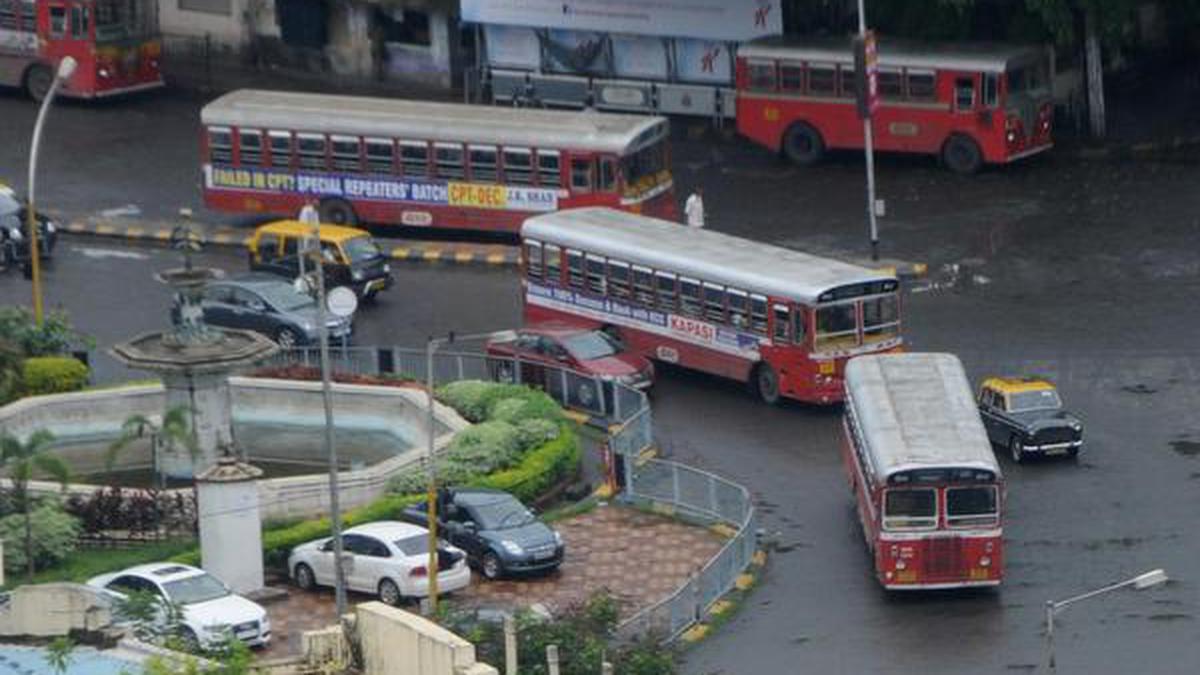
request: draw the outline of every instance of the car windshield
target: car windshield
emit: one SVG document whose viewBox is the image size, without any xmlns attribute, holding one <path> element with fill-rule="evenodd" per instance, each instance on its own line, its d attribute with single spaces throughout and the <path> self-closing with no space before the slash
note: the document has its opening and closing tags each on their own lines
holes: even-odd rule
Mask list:
<svg viewBox="0 0 1200 675">
<path fill-rule="evenodd" d="M 1061 400 L 1055 390 L 1042 390 L 1019 392 L 1010 395 L 1010 412 L 1022 412 L 1038 410 L 1055 410 L 1061 408 Z"/>
<path fill-rule="evenodd" d="M 347 256 L 349 257 L 351 264 L 370 261 L 382 257 L 383 254 L 378 246 L 370 237 L 364 236 L 350 238 L 343 242 L 342 246 Z"/>
<path fill-rule="evenodd" d="M 297 292 L 290 286 L 286 284 L 264 284 L 256 289 L 269 304 L 281 311 L 294 311 L 315 308 L 315 301 L 309 296 Z"/>
<path fill-rule="evenodd" d="M 604 333 L 597 331 L 589 331 L 568 336 L 562 339 L 562 343 L 565 349 L 576 359 L 582 361 L 592 360 L 614 355 L 618 352 L 617 345 Z"/>
<path fill-rule="evenodd" d="M 394 541 L 394 544 L 407 556 L 412 556 L 426 554 L 428 553 L 428 536 L 425 532 Z"/>
<path fill-rule="evenodd" d="M 171 602 L 186 605 L 203 602 L 227 596 L 231 592 L 218 580 L 207 573 L 169 582 L 162 585 Z"/>
<path fill-rule="evenodd" d="M 534 515 L 522 504 L 514 498 L 506 498 L 492 502 L 475 506 L 475 516 L 481 528 L 489 530 L 505 529 L 519 527 L 534 521 Z"/>
<path fill-rule="evenodd" d="M 7 215 L 15 213 L 21 210 L 21 204 L 10 194 L 5 191 L 0 191 L 0 215 Z"/>
</svg>

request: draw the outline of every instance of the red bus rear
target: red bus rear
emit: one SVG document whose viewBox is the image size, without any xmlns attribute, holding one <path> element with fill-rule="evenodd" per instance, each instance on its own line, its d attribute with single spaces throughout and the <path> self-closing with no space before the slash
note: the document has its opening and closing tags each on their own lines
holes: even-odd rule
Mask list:
<svg viewBox="0 0 1200 675">
<path fill-rule="evenodd" d="M 996 45 L 935 45 L 906 43 L 883 39 L 879 42 L 878 107 L 872 118 L 876 150 L 936 155 L 955 172 L 972 173 L 985 164 L 1007 163 L 1051 148 L 1053 58 L 1050 49 Z M 857 113 L 855 65 L 850 41 L 809 40 L 795 41 L 772 38 L 750 42 L 739 49 L 737 63 L 737 126 L 740 134 L 803 165 L 814 164 L 828 149 L 860 149 L 864 146 L 863 125 Z"/>
<path fill-rule="evenodd" d="M 889 354 L 853 358 L 846 367 L 843 460 L 878 581 L 888 590 L 918 590 L 1000 585 L 1003 575 L 1002 509 L 1003 481 L 960 362 L 950 354 Z"/>
</svg>

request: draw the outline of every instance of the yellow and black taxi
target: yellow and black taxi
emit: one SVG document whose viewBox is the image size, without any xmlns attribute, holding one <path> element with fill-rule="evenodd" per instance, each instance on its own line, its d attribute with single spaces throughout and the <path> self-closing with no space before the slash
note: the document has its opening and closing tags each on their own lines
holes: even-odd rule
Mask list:
<svg viewBox="0 0 1200 675">
<path fill-rule="evenodd" d="M 12 188 L 0 182 L 0 265 L 23 264 L 29 260 L 29 240 L 27 228 L 27 205 Z M 57 227 L 48 217 L 40 213 L 35 213 L 38 224 L 38 246 L 40 253 L 39 259 L 49 259 L 55 246 L 57 235 Z"/>
<path fill-rule="evenodd" d="M 366 231 L 352 227 L 321 224 L 318 229 L 326 287 L 348 286 L 363 300 L 370 300 L 393 284 L 388 257 Z M 312 235 L 312 226 L 295 220 L 279 220 L 258 227 L 248 242 L 249 265 L 251 270 L 274 274 L 292 280 L 300 275 L 302 240 Z M 311 255 L 305 261 L 305 272 L 311 272 Z"/>
<path fill-rule="evenodd" d="M 1077 456 L 1082 446 L 1083 424 L 1077 417 L 1065 410 L 1054 384 L 1044 378 L 1028 377 L 992 377 L 981 384 L 978 402 L 981 416 L 990 441 L 995 445 L 1007 448 L 1014 462 L 1018 463 L 1027 457 L 1056 455 Z"/>
</svg>

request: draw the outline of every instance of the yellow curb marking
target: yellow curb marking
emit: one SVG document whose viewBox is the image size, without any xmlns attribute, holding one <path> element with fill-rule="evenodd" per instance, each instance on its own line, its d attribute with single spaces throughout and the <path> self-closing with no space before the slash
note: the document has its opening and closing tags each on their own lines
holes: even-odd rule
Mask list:
<svg viewBox="0 0 1200 675">
<path fill-rule="evenodd" d="M 735 580 L 735 588 L 743 592 L 753 586 L 756 580 L 754 576 L 750 574 L 740 574 Z"/>
<path fill-rule="evenodd" d="M 469 262 L 474 258 L 474 253 L 470 251 L 459 251 L 454 253 L 454 261 L 461 263 Z"/>
<path fill-rule="evenodd" d="M 598 498 L 605 499 L 611 498 L 615 491 L 607 484 L 603 484 L 594 491 L 593 495 Z"/>
<path fill-rule="evenodd" d="M 713 525 L 709 528 L 711 532 L 725 539 L 729 539 L 736 535 L 737 530 L 728 525 L 723 523 L 718 523 Z"/>
<path fill-rule="evenodd" d="M 657 502 L 651 504 L 650 510 L 663 515 L 672 516 L 675 512 L 674 505 Z"/>
<path fill-rule="evenodd" d="M 890 267 L 877 268 L 876 272 L 883 275 L 896 276 L 896 268 L 889 266 Z"/>
<path fill-rule="evenodd" d="M 96 233 L 101 234 L 112 234 L 116 232 L 116 228 L 111 225 L 100 225 L 96 227 Z"/>
<path fill-rule="evenodd" d="M 406 259 L 409 255 L 409 249 L 402 247 L 397 247 L 392 249 L 391 256 L 394 259 Z"/>
<path fill-rule="evenodd" d="M 441 249 L 428 249 L 423 252 L 422 256 L 424 260 L 429 261 L 436 261 L 440 259 L 441 253 Z"/>
<path fill-rule="evenodd" d="M 137 227 L 128 227 L 124 233 L 126 237 L 131 238 L 140 238 L 144 233 L 144 229 Z"/>
<path fill-rule="evenodd" d="M 724 599 L 715 601 L 709 610 L 709 614 L 718 616 L 727 612 L 733 607 L 733 603 Z"/>
<path fill-rule="evenodd" d="M 171 233 L 169 229 L 159 229 L 154 235 L 155 238 L 162 240 L 166 240 L 170 238 Z"/>
<path fill-rule="evenodd" d="M 213 235 L 212 240 L 213 244 L 226 244 L 230 243 L 232 238 L 230 234 L 224 233 L 218 233 Z"/>
<path fill-rule="evenodd" d="M 564 415 L 568 418 L 580 424 L 584 424 L 590 419 L 588 415 L 574 411 L 564 411 Z"/>
<path fill-rule="evenodd" d="M 915 274 L 919 275 L 923 275 L 927 273 L 928 268 L 927 264 L 923 263 L 915 263 L 912 267 Z"/>
<path fill-rule="evenodd" d="M 767 560 L 767 555 L 765 551 L 759 550 L 753 554 L 752 559 L 753 564 L 757 566 L 764 566 Z"/>
<path fill-rule="evenodd" d="M 67 230 L 71 232 L 82 232 L 86 230 L 86 225 L 82 223 L 77 222 L 73 222 L 67 225 Z"/>
<path fill-rule="evenodd" d="M 502 253 L 491 253 L 487 254 L 485 259 L 488 264 L 503 264 L 505 261 L 505 255 Z"/>
<path fill-rule="evenodd" d="M 707 634 L 709 630 L 708 626 L 702 624 L 698 624 L 688 629 L 681 635 L 681 639 L 687 642 L 696 642 L 704 638 Z"/>
<path fill-rule="evenodd" d="M 249 236 L 242 239 L 241 242 L 244 247 L 249 248 L 250 245 L 253 238 Z"/>
</svg>

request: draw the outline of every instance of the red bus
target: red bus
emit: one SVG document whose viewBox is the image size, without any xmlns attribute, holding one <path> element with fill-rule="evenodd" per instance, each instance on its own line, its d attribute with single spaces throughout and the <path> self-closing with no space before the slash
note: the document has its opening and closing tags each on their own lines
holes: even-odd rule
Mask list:
<svg viewBox="0 0 1200 675">
<path fill-rule="evenodd" d="M 1004 495 L 1003 480 L 960 360 L 951 354 L 911 353 L 863 356 L 852 359 L 846 366 L 843 459 L 878 581 L 888 590 L 933 589 L 999 585 L 1003 575 L 1001 508 Z"/>
<path fill-rule="evenodd" d="M 339 224 L 373 223 L 516 232 L 527 215 L 578 206 L 603 205 L 674 218 L 677 213 L 668 154 L 668 121 L 663 117 L 527 109 L 257 90 L 238 90 L 221 97 L 202 108 L 204 193 L 207 206 L 237 213 L 295 215 L 307 199 L 319 198 L 322 221 Z"/>
<path fill-rule="evenodd" d="M 872 118 L 876 150 L 938 155 L 954 172 L 973 173 L 984 163 L 1008 163 L 1051 148 L 1053 53 L 1047 48 L 982 45 L 941 46 L 882 40 L 878 41 L 878 106 Z M 827 149 L 862 149 L 864 144 L 863 125 L 857 113 L 854 57 L 850 41 L 811 40 L 800 42 L 771 38 L 743 44 L 737 55 L 737 127 L 740 134 L 805 166 L 817 162 Z"/>
<path fill-rule="evenodd" d="M 62 95 L 86 98 L 102 97 L 158 87 L 164 84 L 160 69 L 161 41 L 157 25 L 156 0 L 0 0 L 0 85 L 23 87 L 33 99 L 41 100 L 48 92 L 59 62 L 66 56 L 72 56 L 78 63 L 77 71 L 63 84 Z"/>
<path fill-rule="evenodd" d="M 611 330 L 628 349 L 648 357 L 744 382 L 767 403 L 775 403 L 782 397 L 813 403 L 839 402 L 843 395 L 841 376 L 846 358 L 859 354 L 892 350 L 901 347 L 899 285 L 895 276 L 841 262 L 710 231 L 605 208 L 587 208 L 531 217 L 522 227 L 523 289 L 524 318 L 528 324 L 556 320 Z"/>
</svg>

